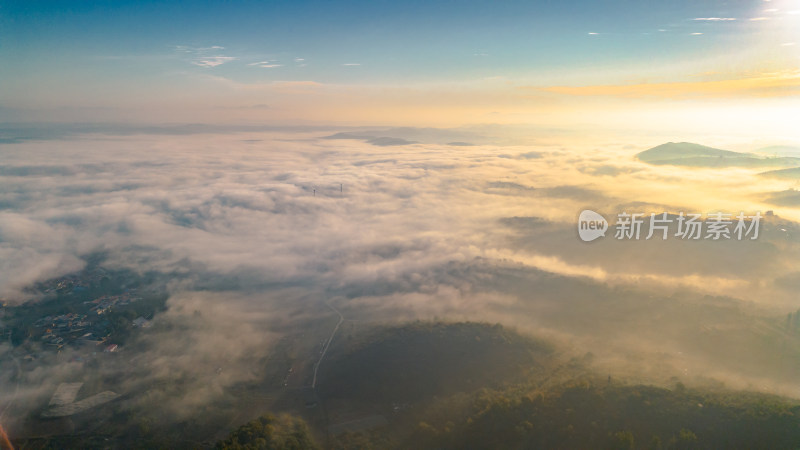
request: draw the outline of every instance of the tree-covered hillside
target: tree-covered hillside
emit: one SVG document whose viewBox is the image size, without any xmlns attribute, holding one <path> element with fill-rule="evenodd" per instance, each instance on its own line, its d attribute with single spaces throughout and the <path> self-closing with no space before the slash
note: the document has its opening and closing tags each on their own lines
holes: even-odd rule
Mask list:
<svg viewBox="0 0 800 450">
<path fill-rule="evenodd" d="M 370 333 L 335 343 L 329 360 L 321 369 L 320 395 L 324 398 L 347 398 L 364 399 L 375 402 L 414 402 L 431 397 L 471 391 L 486 387 L 496 387 L 511 381 L 519 381 L 532 374 L 544 372 L 554 349 L 547 343 L 523 336 L 501 326 L 476 323 L 443 323 L 415 322 L 403 326 L 377 329 Z"/>
<path fill-rule="evenodd" d="M 227 439 L 216 444 L 215 448 L 219 450 L 307 450 L 318 449 L 309 432 L 307 425 L 303 420 L 293 416 L 284 414 L 277 417 L 270 415 L 265 415 L 241 426 L 230 434 Z"/>
<path fill-rule="evenodd" d="M 644 386 L 605 385 L 601 380 L 581 382 L 546 391 L 508 392 L 484 391 L 451 411 L 452 416 L 431 417 L 429 421 L 421 420 L 405 443 L 413 442 L 420 448 L 524 449 L 531 448 L 694 449 L 792 449 L 800 447 L 800 405 L 776 397 L 751 393 L 711 392 L 687 389 L 680 384 L 674 389 Z"/>
</svg>

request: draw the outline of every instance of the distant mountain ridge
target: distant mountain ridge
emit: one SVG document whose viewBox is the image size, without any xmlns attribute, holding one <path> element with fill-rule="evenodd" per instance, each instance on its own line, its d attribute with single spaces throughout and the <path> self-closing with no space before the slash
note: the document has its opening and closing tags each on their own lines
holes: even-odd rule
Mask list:
<svg viewBox="0 0 800 450">
<path fill-rule="evenodd" d="M 796 146 L 784 145 L 776 145 L 772 146 L 766 147 L 760 149 L 755 152 L 766 156 L 779 157 L 800 157 L 800 147 Z"/>
<path fill-rule="evenodd" d="M 765 172 L 758 174 L 761 176 L 772 178 L 787 180 L 793 180 L 800 179 L 800 167 L 796 167 L 792 168 L 773 170 Z"/>
<path fill-rule="evenodd" d="M 655 165 L 669 165 L 704 168 L 721 167 L 748 167 L 752 168 L 765 167 L 800 167 L 800 158 L 784 156 L 776 157 L 768 157 L 753 153 L 745 153 L 719 149 L 688 142 L 669 142 L 638 153 L 636 156 L 640 161 Z"/>
</svg>

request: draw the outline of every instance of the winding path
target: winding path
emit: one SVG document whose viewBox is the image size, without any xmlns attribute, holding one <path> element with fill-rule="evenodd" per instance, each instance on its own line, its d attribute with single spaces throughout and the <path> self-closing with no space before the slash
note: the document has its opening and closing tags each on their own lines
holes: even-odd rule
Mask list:
<svg viewBox="0 0 800 450">
<path fill-rule="evenodd" d="M 322 352 L 319 359 L 316 363 L 314 367 L 313 380 L 310 388 L 315 389 L 317 378 L 318 369 L 322 362 L 333 339 L 340 326 L 343 322 L 344 318 L 340 311 L 331 305 L 327 302 L 325 302 L 326 306 L 327 306 L 339 316 L 339 320 L 325 344 Z"/>
</svg>

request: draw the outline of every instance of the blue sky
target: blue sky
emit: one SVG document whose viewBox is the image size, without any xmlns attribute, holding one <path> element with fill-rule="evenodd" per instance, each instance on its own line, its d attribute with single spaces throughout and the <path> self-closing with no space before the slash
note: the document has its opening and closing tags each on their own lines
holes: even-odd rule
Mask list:
<svg viewBox="0 0 800 450">
<path fill-rule="evenodd" d="M 432 85 L 472 85 L 488 80 L 504 80 L 516 87 L 585 86 L 698 81 L 698 75 L 715 79 L 733 79 L 796 69 L 798 52 L 791 26 L 800 25 L 800 2 L 787 0 L 751 1 L 608 2 L 490 2 L 486 1 L 400 2 L 376 1 L 344 2 L 59 2 L 7 1 L 0 3 L 0 103 L 7 109 L 68 108 L 72 107 L 143 108 L 138 102 L 147 97 L 160 102 L 171 96 L 175 110 L 203 96 L 205 106 L 243 106 L 244 99 L 209 94 L 209 79 L 240 89 L 272 83 L 299 82 L 327 86 L 427 89 Z M 269 95 L 260 95 L 255 104 L 274 104 Z"/>
</svg>

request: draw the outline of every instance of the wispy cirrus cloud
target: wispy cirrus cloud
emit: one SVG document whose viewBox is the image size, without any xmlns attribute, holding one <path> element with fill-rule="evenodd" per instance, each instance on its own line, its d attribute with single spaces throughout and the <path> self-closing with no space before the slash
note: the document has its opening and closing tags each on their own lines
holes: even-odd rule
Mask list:
<svg viewBox="0 0 800 450">
<path fill-rule="evenodd" d="M 226 63 L 237 59 L 236 57 L 220 56 L 211 56 L 209 57 L 204 57 L 198 58 L 192 61 L 192 64 L 202 67 L 208 67 L 206 68 L 216 67 Z"/>
<path fill-rule="evenodd" d="M 201 78 L 215 83 L 222 86 L 239 91 L 273 93 L 277 92 L 284 93 L 296 93 L 305 94 L 312 90 L 326 87 L 325 84 L 309 80 L 280 80 L 267 82 L 247 83 L 220 76 L 208 74 L 203 74 Z"/>
<path fill-rule="evenodd" d="M 217 45 L 206 47 L 196 47 L 184 45 L 178 45 L 173 47 L 175 52 L 184 54 L 191 55 L 189 62 L 194 65 L 206 68 L 213 68 L 238 59 L 238 57 L 228 56 L 221 54 L 225 47 Z"/>
<path fill-rule="evenodd" d="M 207 47 L 197 47 L 185 45 L 176 45 L 173 49 L 177 52 L 193 54 L 204 53 L 219 51 L 224 50 L 226 47 L 216 45 Z"/>
<path fill-rule="evenodd" d="M 731 18 L 711 17 L 708 17 L 704 18 L 695 18 L 691 20 L 698 21 L 713 21 L 711 22 L 718 21 L 734 21 L 738 20 L 735 18 Z"/>
<path fill-rule="evenodd" d="M 284 65 L 282 64 L 277 64 L 277 61 L 263 61 L 259 62 L 253 62 L 246 65 L 251 66 L 263 68 L 272 68 L 281 67 Z"/>
</svg>

